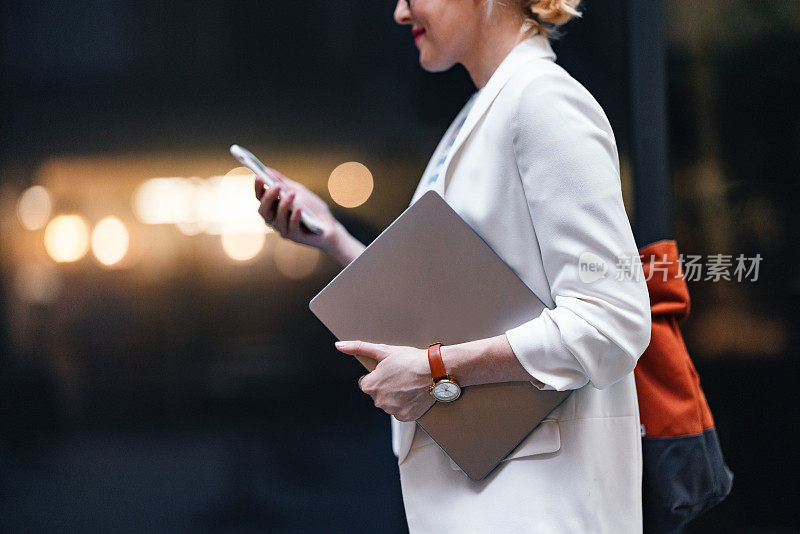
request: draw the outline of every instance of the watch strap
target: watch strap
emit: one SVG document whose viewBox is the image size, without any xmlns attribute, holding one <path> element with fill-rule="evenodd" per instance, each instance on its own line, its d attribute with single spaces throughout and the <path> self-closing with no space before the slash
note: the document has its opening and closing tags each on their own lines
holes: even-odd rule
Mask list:
<svg viewBox="0 0 800 534">
<path fill-rule="evenodd" d="M 435 343 L 428 346 L 428 358 L 431 371 L 431 375 L 434 382 L 447 377 L 448 376 L 445 368 L 441 354 L 441 343 Z"/>
</svg>

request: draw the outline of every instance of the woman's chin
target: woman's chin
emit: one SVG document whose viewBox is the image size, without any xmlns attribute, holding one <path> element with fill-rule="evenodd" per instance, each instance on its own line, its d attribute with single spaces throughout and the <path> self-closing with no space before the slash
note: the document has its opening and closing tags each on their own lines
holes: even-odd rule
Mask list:
<svg viewBox="0 0 800 534">
<path fill-rule="evenodd" d="M 428 57 L 424 54 L 420 54 L 419 62 L 421 67 L 428 72 L 441 72 L 449 70 L 455 63 L 442 60 L 441 58 L 432 58 Z"/>
</svg>

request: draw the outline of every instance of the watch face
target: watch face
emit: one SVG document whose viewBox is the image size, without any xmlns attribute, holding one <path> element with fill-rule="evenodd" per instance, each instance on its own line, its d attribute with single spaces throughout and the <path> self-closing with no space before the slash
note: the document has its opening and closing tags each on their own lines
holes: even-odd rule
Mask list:
<svg viewBox="0 0 800 534">
<path fill-rule="evenodd" d="M 432 391 L 433 396 L 438 400 L 444 402 L 451 402 L 455 400 L 460 396 L 461 390 L 459 386 L 456 383 L 446 379 L 444 379 L 437 382 Z"/>
</svg>

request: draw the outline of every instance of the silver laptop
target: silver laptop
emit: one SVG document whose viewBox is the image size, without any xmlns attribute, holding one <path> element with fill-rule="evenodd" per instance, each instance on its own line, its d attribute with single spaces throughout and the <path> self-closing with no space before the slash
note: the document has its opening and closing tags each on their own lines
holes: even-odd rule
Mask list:
<svg viewBox="0 0 800 534">
<path fill-rule="evenodd" d="M 309 307 L 338 339 L 411 346 L 426 349 L 430 343 L 439 342 L 448 345 L 496 336 L 539 315 L 546 306 L 444 200 L 436 191 L 430 190 L 409 207 L 354 260 L 311 300 Z M 483 479 L 538 426 L 547 415 L 568 396 L 569 392 L 541 391 L 528 382 L 509 382 L 465 387 L 460 398 L 452 403 L 437 403 L 416 422 L 472 480 Z M 361 363 L 370 371 L 376 366 L 371 360 L 360 358 Z"/>
</svg>

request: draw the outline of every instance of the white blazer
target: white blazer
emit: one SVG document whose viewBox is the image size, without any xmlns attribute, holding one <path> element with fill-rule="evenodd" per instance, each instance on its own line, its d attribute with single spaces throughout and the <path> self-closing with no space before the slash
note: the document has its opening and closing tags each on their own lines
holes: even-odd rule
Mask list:
<svg viewBox="0 0 800 534">
<path fill-rule="evenodd" d="M 584 87 L 554 62 L 555 56 L 545 36 L 534 36 L 518 44 L 498 67 L 484 88 L 475 94 L 457 116 L 436 149 L 410 204 L 431 188 L 435 188 L 550 309 L 505 332 L 522 366 L 548 389 L 577 390 L 488 478 L 478 484 L 469 480 L 414 423 L 401 423 L 392 417 L 393 449 L 398 458 L 407 517 L 411 532 L 601 532 L 628 533 L 641 531 L 641 450 L 638 408 L 632 370 L 649 343 L 651 319 L 648 293 L 631 228 L 623 205 L 617 150 L 613 131 L 600 105 Z M 469 112 L 433 185 L 427 184 L 465 112 Z M 581 265 L 606 265 L 606 274 L 593 281 Z"/>
</svg>

